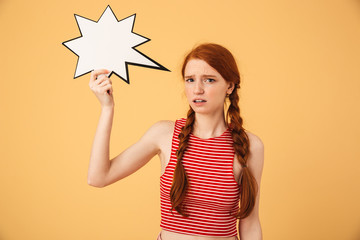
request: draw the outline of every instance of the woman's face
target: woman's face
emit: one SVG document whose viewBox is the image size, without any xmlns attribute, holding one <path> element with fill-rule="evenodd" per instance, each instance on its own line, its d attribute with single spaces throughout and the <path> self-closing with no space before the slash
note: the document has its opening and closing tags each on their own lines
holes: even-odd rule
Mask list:
<svg viewBox="0 0 360 240">
<path fill-rule="evenodd" d="M 213 114 L 218 111 L 224 111 L 224 103 L 226 94 L 231 94 L 233 87 L 233 83 L 227 83 L 220 74 L 213 68 L 204 61 L 199 59 L 192 59 L 187 62 L 184 72 L 185 82 L 185 92 L 188 101 L 193 110 L 197 113 L 206 114 Z"/>
</svg>

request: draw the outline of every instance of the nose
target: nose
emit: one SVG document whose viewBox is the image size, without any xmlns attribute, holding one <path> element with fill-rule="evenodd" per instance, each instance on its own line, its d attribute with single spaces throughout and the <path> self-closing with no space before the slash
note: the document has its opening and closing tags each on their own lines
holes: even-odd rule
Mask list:
<svg viewBox="0 0 360 240">
<path fill-rule="evenodd" d="M 200 94 L 204 93 L 204 88 L 203 90 L 202 82 L 200 81 L 196 81 L 194 88 L 194 94 Z"/>
</svg>

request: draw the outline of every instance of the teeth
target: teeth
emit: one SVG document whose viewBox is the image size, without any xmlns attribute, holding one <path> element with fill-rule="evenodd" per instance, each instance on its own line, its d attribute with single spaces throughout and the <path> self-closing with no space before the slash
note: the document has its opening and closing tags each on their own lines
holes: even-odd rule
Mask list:
<svg viewBox="0 0 360 240">
<path fill-rule="evenodd" d="M 195 100 L 195 102 L 206 102 L 203 100 Z"/>
</svg>

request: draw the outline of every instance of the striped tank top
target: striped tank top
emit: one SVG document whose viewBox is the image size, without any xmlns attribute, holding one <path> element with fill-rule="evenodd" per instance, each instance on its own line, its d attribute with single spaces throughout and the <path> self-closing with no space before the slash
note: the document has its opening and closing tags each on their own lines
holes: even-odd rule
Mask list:
<svg viewBox="0 0 360 240">
<path fill-rule="evenodd" d="M 161 229 L 183 234 L 224 237 L 230 237 L 238 235 L 236 227 L 237 219 L 229 214 L 235 214 L 239 209 L 239 200 L 240 188 L 234 177 L 233 170 L 234 153 L 233 144 L 230 127 L 220 136 L 212 138 L 203 139 L 190 134 L 188 146 L 183 156 L 182 162 L 188 178 L 189 186 L 187 194 L 184 201 L 185 207 L 189 217 L 184 217 L 175 210 L 171 211 L 170 191 L 173 179 L 174 170 L 177 162 L 176 151 L 179 146 L 179 141 L 178 136 L 186 122 L 186 118 L 176 119 L 172 142 L 171 156 L 165 171 L 160 177 Z"/>
</svg>

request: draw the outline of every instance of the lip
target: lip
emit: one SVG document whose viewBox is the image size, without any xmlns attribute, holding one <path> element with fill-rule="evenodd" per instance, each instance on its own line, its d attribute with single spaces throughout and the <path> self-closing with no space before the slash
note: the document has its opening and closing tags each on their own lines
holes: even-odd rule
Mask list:
<svg viewBox="0 0 360 240">
<path fill-rule="evenodd" d="M 194 106 L 199 107 L 203 106 L 207 103 L 206 100 L 197 98 L 193 100 L 193 102 Z M 204 102 L 195 102 L 195 100 L 204 100 Z"/>
<path fill-rule="evenodd" d="M 201 100 L 207 102 L 205 99 L 197 98 L 193 99 L 193 102 L 196 103 L 195 101 L 197 100 Z M 202 103 L 204 102 L 200 102 L 198 103 Z"/>
</svg>

